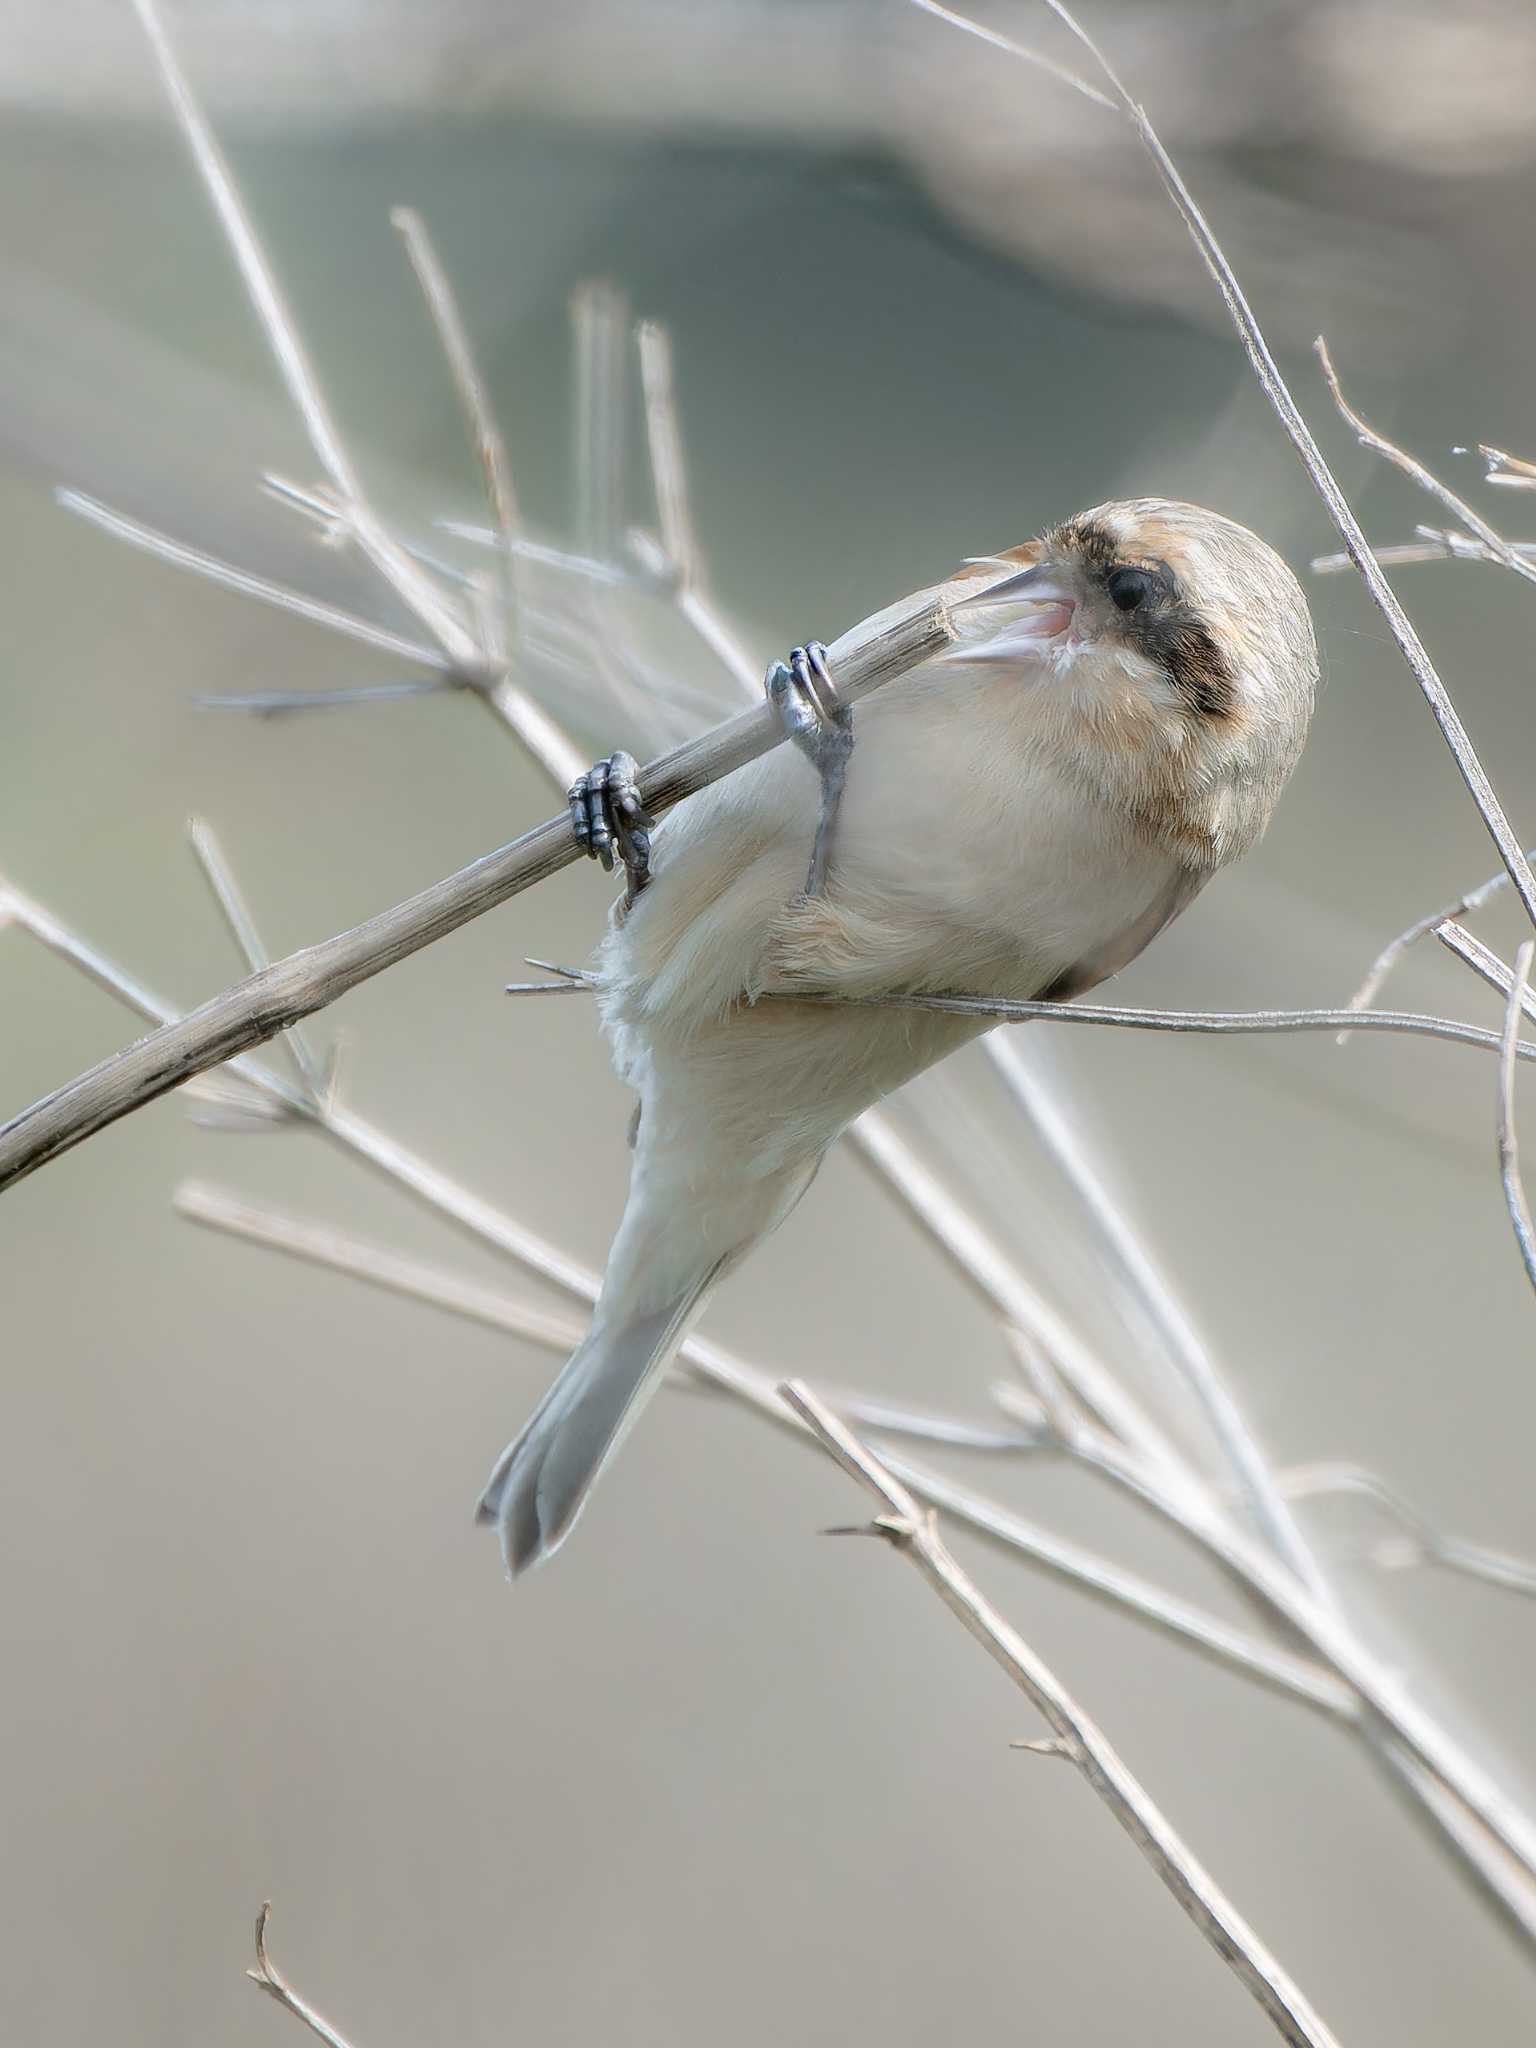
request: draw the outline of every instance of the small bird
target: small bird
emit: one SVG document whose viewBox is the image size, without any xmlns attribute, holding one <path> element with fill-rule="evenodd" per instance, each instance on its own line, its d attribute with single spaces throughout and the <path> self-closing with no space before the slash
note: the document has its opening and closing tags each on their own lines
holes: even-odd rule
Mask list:
<svg viewBox="0 0 1536 2048">
<path fill-rule="evenodd" d="M 1259 839 L 1303 744 L 1317 680 L 1317 646 L 1298 581 L 1268 544 L 1230 519 L 1186 503 L 1147 498 L 1101 505 L 1021 546 L 968 562 L 941 586 L 957 635 L 945 652 L 869 697 L 852 720 L 817 642 L 770 668 L 766 686 L 799 748 L 781 747 L 689 799 L 651 835 L 629 755 L 601 761 L 570 792 L 576 839 L 607 866 L 621 858 L 629 883 L 597 956 L 601 1011 L 618 1073 L 639 1092 L 629 1193 L 588 1335 L 496 1466 L 479 1504 L 513 1575 L 555 1551 L 715 1285 L 796 1207 L 833 1140 L 868 1106 L 990 1026 L 985 1020 L 919 1009 L 792 1000 L 939 992 L 1069 1002 L 1130 963 L 1218 871 Z"/>
</svg>

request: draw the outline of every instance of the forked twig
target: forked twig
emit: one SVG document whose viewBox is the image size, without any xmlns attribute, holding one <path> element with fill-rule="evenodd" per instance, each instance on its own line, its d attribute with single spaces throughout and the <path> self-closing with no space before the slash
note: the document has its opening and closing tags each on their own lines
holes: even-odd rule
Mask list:
<svg viewBox="0 0 1536 2048">
<path fill-rule="evenodd" d="M 1038 1655 L 983 1597 L 943 1544 L 934 1519 L 888 1469 L 802 1382 L 787 1382 L 781 1393 L 837 1463 L 874 1495 L 882 1510 L 870 1527 L 909 1560 L 966 1628 L 1044 1717 L 1057 1744 L 1124 1829 L 1181 1908 L 1241 1982 L 1284 2040 L 1301 2048 L 1330 2048 L 1337 2038 L 1205 1870 L 1107 1740 Z"/>
<path fill-rule="evenodd" d="M 1352 1010 L 1363 1009 L 1374 1001 L 1388 977 L 1408 951 L 1447 923 L 1477 913 L 1495 895 L 1510 884 L 1507 871 L 1500 871 L 1448 904 L 1416 920 L 1393 938 L 1379 953 L 1347 1006 Z"/>
<path fill-rule="evenodd" d="M 1487 557 L 1528 581 L 1536 581 L 1536 563 L 1523 556 L 1468 502 L 1439 480 L 1425 465 L 1375 429 L 1346 398 L 1324 337 L 1319 336 L 1314 344 L 1327 386 L 1340 413 L 1355 433 L 1362 446 L 1381 455 L 1442 504 L 1476 537 Z"/>
</svg>

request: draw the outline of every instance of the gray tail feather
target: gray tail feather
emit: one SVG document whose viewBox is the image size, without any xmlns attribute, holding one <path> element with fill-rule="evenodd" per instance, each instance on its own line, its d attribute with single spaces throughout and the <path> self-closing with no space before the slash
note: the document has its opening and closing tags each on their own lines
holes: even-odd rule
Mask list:
<svg viewBox="0 0 1536 2048">
<path fill-rule="evenodd" d="M 669 1304 L 607 1328 L 595 1326 L 553 1383 L 526 1426 L 500 1457 L 479 1502 L 476 1520 L 497 1525 L 506 1569 L 513 1577 L 552 1554 L 567 1536 L 600 1473 L 679 1344 L 719 1270 L 718 1264 Z"/>
</svg>

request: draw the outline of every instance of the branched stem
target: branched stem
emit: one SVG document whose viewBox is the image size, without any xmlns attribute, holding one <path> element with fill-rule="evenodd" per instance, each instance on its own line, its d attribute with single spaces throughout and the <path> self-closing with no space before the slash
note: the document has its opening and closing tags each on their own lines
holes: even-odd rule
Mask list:
<svg viewBox="0 0 1536 2048">
<path fill-rule="evenodd" d="M 1138 1848 L 1178 1904 L 1264 2012 L 1284 2041 L 1306 2048 L 1331 2048 L 1337 2039 L 1189 1849 L 1105 1737 L 1041 1658 L 984 1598 L 941 1541 L 934 1518 L 882 1462 L 801 1382 L 788 1382 L 782 1395 L 837 1463 L 873 1495 L 882 1510 L 870 1528 L 906 1558 L 1045 1719 L 1061 1754 L 1072 1762 Z"/>
</svg>

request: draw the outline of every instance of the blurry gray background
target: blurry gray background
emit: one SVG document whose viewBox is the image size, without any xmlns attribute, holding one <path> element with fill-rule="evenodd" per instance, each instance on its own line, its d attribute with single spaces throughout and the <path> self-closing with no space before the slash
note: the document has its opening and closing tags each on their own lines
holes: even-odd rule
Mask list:
<svg viewBox="0 0 1536 2048">
<path fill-rule="evenodd" d="M 552 1369 L 544 1354 L 177 1222 L 168 1195 L 190 1173 L 492 1281 L 492 1261 L 312 1138 L 199 1132 L 173 1100 L 109 1131 L 9 1196 L 4 1241 L 3 2032 L 14 2041 L 268 2044 L 293 2027 L 242 1980 L 256 1903 L 274 1897 L 276 1957 L 361 2048 L 420 2042 L 1264 2041 L 1267 2029 L 1073 1774 L 1007 1748 L 1032 1716 L 912 1575 L 876 1549 L 817 1537 L 863 1505 L 839 1475 L 720 1399 L 668 1396 L 653 1409 L 559 1563 L 511 1592 L 469 1511 L 487 1466 Z M 765 658 L 1103 497 L 1145 490 L 1199 498 L 1259 527 L 1300 567 L 1333 539 L 1146 173 L 1091 106 L 893 4 L 311 7 L 190 6 L 173 17 L 368 473 L 410 531 L 478 512 L 472 465 L 387 209 L 420 206 L 463 298 L 536 525 L 569 527 L 570 291 L 605 275 L 674 331 L 696 511 L 721 599 Z M 0 871 L 157 988 L 191 1004 L 238 973 L 186 848 L 185 813 L 213 820 L 277 951 L 354 923 L 547 814 L 545 784 L 470 701 L 431 698 L 264 722 L 193 708 L 194 692 L 379 681 L 399 667 L 180 576 L 71 521 L 50 494 L 73 483 L 248 565 L 390 614 L 254 488 L 259 467 L 313 473 L 125 7 L 11 0 L 0 158 L 0 511 L 8 535 Z M 1494 1065 L 1462 1048 L 1382 1039 L 1200 1042 L 1058 1030 L 1048 1056 L 1277 1459 L 1361 1459 L 1450 1529 L 1535 1551 L 1536 1318 L 1503 1213 L 1493 1151 Z M 1326 329 L 1356 399 L 1478 496 L 1452 442 L 1536 447 L 1528 374 L 1535 22 L 1520 8 L 1438 11 L 1373 5 L 1140 6 L 1095 17 L 1209 206 L 1374 534 L 1397 539 L 1433 510 L 1347 445 L 1304 347 Z M 1529 2041 L 1533 1962 L 1340 1734 L 1059 1585 L 961 1541 L 984 1584 L 1046 1653 L 1349 2044 Z M 1492 855 L 1414 685 L 1352 582 L 1311 581 L 1328 674 L 1309 750 L 1267 842 L 1116 986 L 1128 1001 L 1219 1006 L 1342 1001 L 1385 936 L 1491 869 Z M 507 1003 L 523 954 L 579 958 L 598 934 L 608 890 L 573 870 L 359 991 L 315 1030 L 350 1035 L 350 1099 L 403 1141 L 587 1261 L 599 1262 L 621 1202 L 627 1106 L 582 1002 Z M 852 1158 L 835 1157 L 803 1209 L 717 1302 L 706 1327 L 764 1365 L 983 1414 L 1006 1361 L 995 1328 Z M 1536 1798 L 1536 1610 L 1490 1587 L 1363 1564 L 1366 1508 L 1306 1510 L 1364 1629 L 1520 1798 Z M 1437 564 L 1400 583 L 1518 822 L 1532 826 L 1531 592 L 1493 570 Z M 1027 1156 L 962 1074 L 911 1109 L 946 1140 L 968 1198 L 1089 1314 L 1095 1273 Z M 17 933 L 0 933 L 0 1107 L 14 1109 L 134 1035 L 126 1015 Z M 1114 1495 L 1044 1463 L 967 1459 L 987 1489 L 1241 1619 L 1217 1576 Z M 1396 1000 L 1496 1022 L 1494 999 L 1426 957 L 1393 985 Z M 1066 55 L 1030 10 L 987 16 Z M 639 737 L 577 707 L 593 749 Z M 1480 494 L 1511 531 L 1522 501 Z"/>
</svg>

